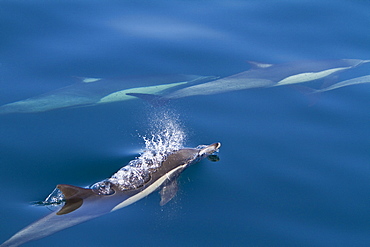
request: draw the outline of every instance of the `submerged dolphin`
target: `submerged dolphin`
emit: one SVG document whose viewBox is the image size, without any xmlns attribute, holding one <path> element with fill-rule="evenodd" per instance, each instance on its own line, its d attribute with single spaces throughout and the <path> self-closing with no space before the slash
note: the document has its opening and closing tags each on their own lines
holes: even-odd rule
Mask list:
<svg viewBox="0 0 370 247">
<path fill-rule="evenodd" d="M 161 187 L 161 205 L 165 204 L 169 201 L 176 195 L 177 189 L 176 179 L 185 168 L 214 153 L 220 148 L 221 143 L 215 143 L 210 145 L 203 145 L 196 148 L 191 148 L 181 149 L 171 153 L 155 168 L 150 168 L 144 167 L 146 171 L 137 169 L 137 161 L 135 166 L 125 166 L 111 178 L 97 183 L 89 188 L 83 188 L 70 185 L 61 184 L 57 186 L 57 194 L 54 193 L 50 195 L 56 195 L 51 200 L 61 201 L 60 196 L 64 202 L 64 206 L 57 212 L 52 213 L 28 226 L 17 233 L 1 245 L 1 247 L 18 246 L 27 242 L 42 238 L 64 229 L 127 206 L 145 197 Z"/>
<path fill-rule="evenodd" d="M 68 107 L 76 106 L 91 105 L 134 99 L 134 97 L 126 95 L 126 93 L 140 93 L 155 94 L 162 93 L 173 88 L 189 83 L 204 82 L 204 80 L 209 80 L 216 77 L 188 75 L 175 75 L 171 76 L 153 76 L 144 78 L 132 77 L 121 80 L 109 80 L 97 78 L 84 78 L 81 82 L 68 86 L 37 96 L 0 106 L 0 114 L 12 113 L 41 112 Z M 156 85 L 159 82 L 164 84 Z"/>
<path fill-rule="evenodd" d="M 313 93 L 318 93 L 332 90 L 347 86 L 359 84 L 370 83 L 370 75 L 366 75 L 366 76 L 357 77 L 355 78 L 339 82 L 324 88 L 318 90 L 314 90 Z"/>
<path fill-rule="evenodd" d="M 169 93 L 160 98 L 164 99 L 175 99 L 198 95 L 207 95 L 218 94 L 233 91 L 254 88 L 263 88 L 275 86 L 280 86 L 300 83 L 320 79 L 328 76 L 334 73 L 348 69 L 353 68 L 362 64 L 370 62 L 370 60 L 348 59 L 342 59 L 338 60 L 316 61 L 296 62 L 276 65 L 251 62 L 253 69 L 223 78 L 200 84 L 189 86 Z M 134 93 L 128 93 L 129 95 L 151 100 L 149 95 Z M 159 97 L 151 97 L 155 99 Z"/>
</svg>

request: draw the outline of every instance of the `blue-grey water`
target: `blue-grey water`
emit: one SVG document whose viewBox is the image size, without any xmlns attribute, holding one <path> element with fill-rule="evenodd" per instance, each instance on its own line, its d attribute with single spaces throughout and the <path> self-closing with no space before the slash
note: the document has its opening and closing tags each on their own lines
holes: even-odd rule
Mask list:
<svg viewBox="0 0 370 247">
<path fill-rule="evenodd" d="M 159 194 L 155 193 L 133 205 L 23 246 L 370 246 L 370 84 L 360 84 L 325 92 L 312 98 L 293 87 L 287 86 L 238 91 L 214 95 L 189 97 L 175 100 L 168 106 L 179 115 L 187 134 L 187 146 L 193 147 L 218 141 L 222 143 L 219 162 L 214 163 L 204 160 L 185 171 L 180 178 L 180 191 L 175 199 L 163 207 L 159 206 Z M 250 69 L 247 61 L 270 63 L 350 58 L 370 59 L 370 2 L 366 0 L 254 1 L 231 0 L 203 1 L 4 1 L 0 2 L 0 105 L 24 99 L 75 83 L 78 77 L 110 78 L 159 74 L 186 74 L 226 76 Z M 0 115 L 0 242 L 4 241 L 25 226 L 49 213 L 48 208 L 32 206 L 32 202 L 42 200 L 60 183 L 86 186 L 110 176 L 138 154 L 144 145 L 141 135 L 145 135 L 150 127 L 152 108 L 140 99 L 91 107 L 71 108 L 39 113 Z M 366 65 L 339 74 L 342 80 L 369 74 L 370 66 Z"/>
</svg>

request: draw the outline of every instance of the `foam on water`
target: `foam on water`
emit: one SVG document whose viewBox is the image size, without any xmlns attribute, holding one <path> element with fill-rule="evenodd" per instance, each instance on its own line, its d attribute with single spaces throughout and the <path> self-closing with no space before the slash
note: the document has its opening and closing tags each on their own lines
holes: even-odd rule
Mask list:
<svg viewBox="0 0 370 247">
<path fill-rule="evenodd" d="M 152 129 L 149 136 L 142 136 L 145 143 L 145 149 L 138 158 L 129 162 L 129 164 L 123 167 L 110 178 L 103 182 L 109 181 L 108 182 L 115 185 L 121 190 L 134 189 L 141 186 L 150 179 L 150 173 L 159 167 L 169 154 L 182 148 L 185 140 L 185 133 L 181 126 L 178 116 L 177 116 L 171 112 L 165 111 L 164 112 L 156 113 L 151 117 L 152 121 Z"/>
</svg>

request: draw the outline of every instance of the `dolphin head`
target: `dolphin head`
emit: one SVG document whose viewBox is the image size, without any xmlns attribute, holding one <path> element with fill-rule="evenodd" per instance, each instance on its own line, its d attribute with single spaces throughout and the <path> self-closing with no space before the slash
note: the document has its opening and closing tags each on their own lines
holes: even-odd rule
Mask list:
<svg viewBox="0 0 370 247">
<path fill-rule="evenodd" d="M 218 151 L 218 150 L 221 146 L 221 143 L 217 142 L 209 145 L 201 145 L 195 148 L 189 148 L 181 149 L 169 155 L 166 159 L 162 164 L 160 168 L 161 169 L 167 172 L 177 168 L 180 167 L 185 168 Z"/>
<path fill-rule="evenodd" d="M 221 146 L 221 143 L 217 142 L 218 143 L 214 143 L 210 145 L 206 145 L 201 148 L 199 152 L 199 155 L 202 157 L 206 157 L 218 151 Z"/>
</svg>

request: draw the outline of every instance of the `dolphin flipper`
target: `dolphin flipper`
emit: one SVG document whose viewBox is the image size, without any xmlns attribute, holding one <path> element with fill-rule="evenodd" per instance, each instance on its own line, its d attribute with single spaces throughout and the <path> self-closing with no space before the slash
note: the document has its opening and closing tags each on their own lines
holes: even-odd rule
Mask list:
<svg viewBox="0 0 370 247">
<path fill-rule="evenodd" d="M 175 178 L 174 180 L 164 186 L 163 187 L 160 192 L 161 199 L 160 204 L 160 206 L 162 206 L 169 202 L 173 197 L 177 194 L 178 188 L 177 180 Z"/>
</svg>

